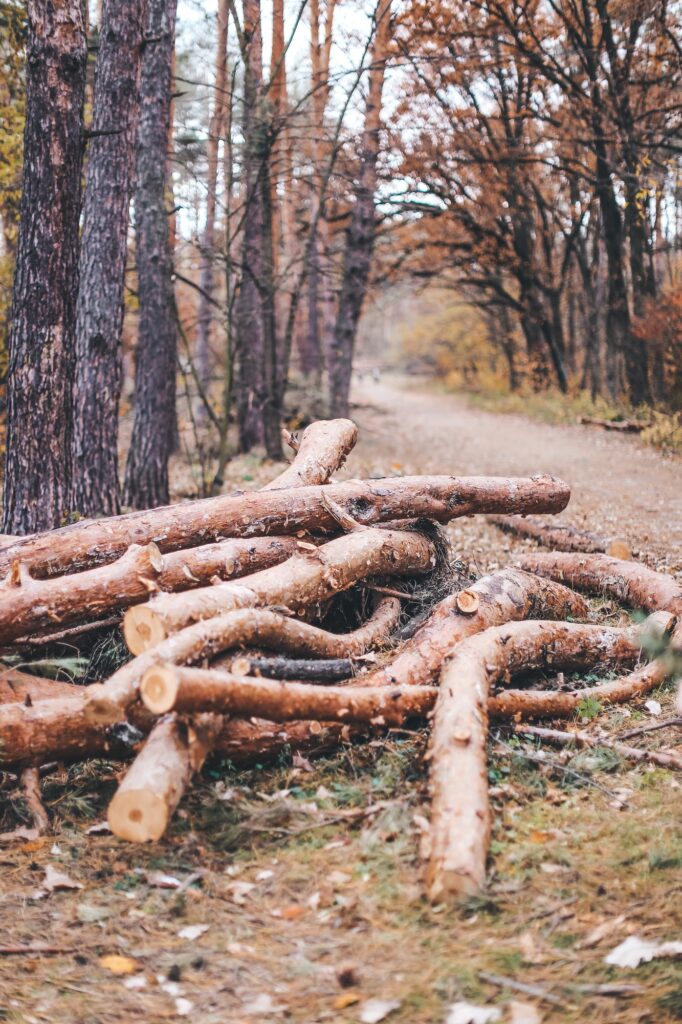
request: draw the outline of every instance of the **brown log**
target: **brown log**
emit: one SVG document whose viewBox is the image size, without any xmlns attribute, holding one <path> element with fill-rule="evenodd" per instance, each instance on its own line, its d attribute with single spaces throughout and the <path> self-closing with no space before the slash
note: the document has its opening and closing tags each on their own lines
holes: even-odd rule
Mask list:
<svg viewBox="0 0 682 1024">
<path fill-rule="evenodd" d="M 213 746 L 221 724 L 220 719 L 212 715 L 195 716 L 190 725 L 172 715 L 156 724 L 119 787 L 109 806 L 107 818 L 111 830 L 117 837 L 134 842 L 144 842 L 161 838 L 194 772 L 198 772 Z"/>
<path fill-rule="evenodd" d="M 582 555 L 563 553 L 551 554 L 524 554 L 517 559 L 519 565 L 527 571 L 562 582 L 593 594 L 608 593 L 630 606 L 648 611 L 667 610 L 682 618 L 682 584 L 670 576 L 655 571 L 640 564 L 598 554 Z"/>
<path fill-rule="evenodd" d="M 42 801 L 40 785 L 40 775 L 38 767 L 30 767 L 23 770 L 20 775 L 20 784 L 23 790 L 24 799 L 31 818 L 33 827 L 40 836 L 48 831 L 50 823 L 48 814 Z"/>
<path fill-rule="evenodd" d="M 298 442 L 295 459 L 280 475 L 264 486 L 262 490 L 326 484 L 329 479 L 344 463 L 346 458 L 356 444 L 358 431 L 356 425 L 349 419 L 336 419 L 327 421 L 316 421 L 306 428 Z"/>
<path fill-rule="evenodd" d="M 146 600 L 155 591 L 186 591 L 207 584 L 215 577 L 225 580 L 242 576 L 274 565 L 290 557 L 297 548 L 296 540 L 287 536 L 230 540 L 162 555 L 154 542 L 145 546 L 133 545 L 123 556 L 113 563 L 69 576 L 68 581 L 60 578 L 34 580 L 24 572 L 16 584 L 7 581 L 0 588 L 0 644 L 44 630 L 60 629 L 82 619 L 95 619 Z"/>
<path fill-rule="evenodd" d="M 88 696 L 102 687 L 94 686 L 87 688 L 73 686 L 71 697 L 36 701 L 32 707 L 11 704 L 0 706 L 1 766 L 10 770 L 41 764 L 54 760 L 69 762 L 95 756 L 130 757 L 130 741 L 105 725 L 93 722 L 87 706 Z M 541 631 L 534 648 L 523 648 L 524 663 L 510 660 L 510 671 L 535 668 L 574 669 L 591 667 L 598 656 L 619 665 L 636 658 L 640 633 L 650 628 L 648 619 L 640 629 L 634 626 L 627 629 L 544 622 L 514 623 L 500 629 L 510 630 L 520 625 Z M 275 758 L 289 747 L 309 752 L 322 752 L 355 735 L 347 723 L 291 722 L 280 727 L 271 722 L 234 719 L 224 722 L 216 742 L 216 750 L 239 766 Z M 131 723 L 143 733 L 149 730 L 154 719 L 145 708 L 135 705 L 127 712 Z M 424 714 L 431 707 L 427 688 L 415 688 L 415 702 L 424 693 Z M 605 645 L 596 656 L 593 638 L 600 635 Z M 346 699 L 351 699 L 356 691 L 345 686 Z M 491 706 L 501 699 L 499 695 L 491 699 Z M 254 613 L 235 612 L 235 617 Z M 552 693 L 557 698 L 565 695 Z"/>
<path fill-rule="evenodd" d="M 589 609 L 585 601 L 566 587 L 556 584 L 548 585 L 538 577 L 517 569 L 508 568 L 483 577 L 469 587 L 467 593 L 476 595 L 479 601 L 478 610 L 473 614 L 462 614 L 458 607 L 459 594 L 451 595 L 437 604 L 424 625 L 403 645 L 399 654 L 391 663 L 355 680 L 360 685 L 396 685 L 425 684 L 436 680 L 444 659 L 463 640 L 492 626 L 496 626 L 512 620 L 535 618 L 581 619 L 587 617 Z"/>
<path fill-rule="evenodd" d="M 529 726 L 517 726 L 515 730 L 519 735 L 530 736 L 561 746 L 576 746 L 589 748 L 600 747 L 612 750 L 625 759 L 656 764 L 662 767 L 682 772 L 682 757 L 672 752 L 656 751 L 633 747 L 608 737 L 596 736 L 581 730 L 574 730 L 567 732 L 545 728 Z"/>
<path fill-rule="evenodd" d="M 172 710 L 182 713 L 212 711 L 227 715 L 260 718 L 274 722 L 286 722 L 301 719 L 316 719 L 323 722 L 341 721 L 381 726 L 399 726 L 410 718 L 424 715 L 431 707 L 437 693 L 436 688 L 408 687 L 359 687 L 353 689 L 237 676 L 226 672 L 161 665 L 147 671 L 142 679 L 140 694 L 145 705 L 153 714 L 163 714 Z"/>
<path fill-rule="evenodd" d="M 415 518 L 427 518 L 442 522 L 477 513 L 552 513 L 564 510 L 570 497 L 569 485 L 550 477 L 508 478 L 438 476 L 391 478 L 368 481 L 356 481 L 292 489 L 219 496 L 105 519 L 83 522 L 23 539 L 0 550 L 0 574 L 7 575 L 13 562 L 22 562 L 35 578 L 78 572 L 115 560 L 133 544 L 156 543 L 163 552 L 188 548 L 229 537 L 251 537 L 311 530 L 335 532 L 336 522 L 324 501 L 326 495 L 364 525 Z"/>
<path fill-rule="evenodd" d="M 326 659 L 277 657 L 260 657 L 249 655 L 235 659 L 221 658 L 216 660 L 215 667 L 221 666 L 237 675 L 260 677 L 271 679 L 308 681 L 319 683 L 331 683 L 346 680 L 353 676 L 358 666 L 351 658 Z"/>
<path fill-rule="evenodd" d="M 431 826 L 424 839 L 423 853 L 427 861 L 426 880 L 430 900 L 439 902 L 453 895 L 465 895 L 478 891 L 484 886 L 491 825 L 487 777 L 488 699 L 493 686 L 515 672 L 541 668 L 568 669 L 601 662 L 606 654 L 617 663 L 633 662 L 639 654 L 638 638 L 640 631 L 635 627 L 616 632 L 607 627 L 545 622 L 516 622 L 490 629 L 461 643 L 443 668 L 433 721 L 428 756 L 430 762 Z"/>
<path fill-rule="evenodd" d="M 423 573 L 435 565 L 436 556 L 433 544 L 419 532 L 367 528 L 294 555 L 285 562 L 249 576 L 239 583 L 224 583 L 185 594 L 159 595 L 146 605 L 130 608 L 124 617 L 124 636 L 129 649 L 136 655 L 160 643 L 169 635 L 197 622 L 238 608 L 279 605 L 298 613 L 372 576 L 384 574 L 398 575 Z"/>
<path fill-rule="evenodd" d="M 37 701 L 59 697 L 72 696 L 74 692 L 82 689 L 71 684 L 25 673 L 14 669 L 8 669 L 0 672 L 0 704 L 9 703 L 23 703 L 28 706 Z M 0 739 L 0 759 L 2 756 L 2 743 Z"/>
<path fill-rule="evenodd" d="M 601 427 L 602 429 L 627 433 L 638 433 L 647 428 L 652 424 L 648 421 L 624 420 L 609 420 L 601 418 L 584 416 L 580 416 L 578 422 L 583 425 L 589 425 Z"/>
<path fill-rule="evenodd" d="M 352 634 L 332 634 L 311 625 L 266 609 L 242 609 L 195 624 L 170 636 L 123 666 L 105 683 L 88 687 L 87 714 L 92 722 L 104 724 L 121 720 L 137 695 L 139 683 L 144 673 L 154 665 L 162 663 L 195 663 L 237 646 L 257 646 L 286 650 L 290 653 L 327 656 L 342 653 L 360 653 L 389 630 L 395 615 L 395 605 L 381 601 L 371 621 Z"/>
<path fill-rule="evenodd" d="M 486 520 L 506 532 L 533 539 L 544 546 L 557 551 L 568 551 L 588 553 L 603 553 L 626 560 L 631 558 L 632 552 L 628 543 L 623 538 L 604 538 L 589 532 L 579 530 L 571 525 L 561 525 L 541 522 L 534 519 L 520 516 L 490 515 Z"/>
</svg>

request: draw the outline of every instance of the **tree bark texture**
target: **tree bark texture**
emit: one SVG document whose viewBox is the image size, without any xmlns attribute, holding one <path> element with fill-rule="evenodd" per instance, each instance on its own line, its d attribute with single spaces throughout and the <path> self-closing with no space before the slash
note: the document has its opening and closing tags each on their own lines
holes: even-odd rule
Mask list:
<svg viewBox="0 0 682 1024">
<path fill-rule="evenodd" d="M 80 258 L 76 327 L 76 368 L 73 401 L 74 428 L 73 457 L 76 470 L 74 475 L 72 507 L 85 516 L 114 515 L 120 512 L 118 468 L 118 437 L 119 403 L 122 379 L 122 338 L 125 275 L 134 150 L 137 120 L 144 9 L 144 0 L 104 0 L 96 70 L 92 130 L 94 134 L 89 143 Z"/>
<path fill-rule="evenodd" d="M 0 644 L 81 622 L 85 619 L 96 620 L 148 599 L 157 590 L 182 591 L 209 584 L 215 577 L 224 580 L 249 574 L 284 560 L 296 551 L 295 539 L 274 537 L 248 540 L 229 540 L 188 550 L 162 555 L 155 543 L 145 546 L 132 545 L 116 562 L 61 579 L 34 580 L 24 575 L 16 583 L 6 582 L 0 586 Z"/>
<path fill-rule="evenodd" d="M 376 226 L 374 199 L 377 182 L 377 165 L 380 147 L 381 110 L 383 88 L 390 35 L 391 0 L 379 0 L 375 14 L 376 21 L 360 155 L 360 165 L 357 189 L 345 246 L 339 303 L 332 345 L 329 355 L 329 378 L 330 406 L 333 416 L 348 416 L 352 364 L 358 325 L 368 285 Z"/>
<path fill-rule="evenodd" d="M 283 606 L 297 614 L 360 582 L 377 575 L 421 575 L 435 566 L 436 556 L 433 545 L 421 533 L 368 528 L 347 536 L 343 536 L 311 550 L 295 554 L 282 564 L 244 578 L 242 582 L 218 584 L 183 595 L 160 595 L 146 605 L 129 609 L 124 620 L 124 636 L 132 654 L 139 654 L 164 640 L 168 635 L 196 622 L 245 607 Z"/>
<path fill-rule="evenodd" d="M 643 565 L 600 554 L 589 555 L 537 553 L 520 556 L 518 564 L 527 571 L 562 582 L 594 594 L 608 593 L 630 606 L 651 612 L 659 610 L 668 611 L 682 618 L 682 584 L 672 577 L 655 571 Z"/>
<path fill-rule="evenodd" d="M 87 52 L 83 14 L 80 0 L 30 0 L 28 7 L 28 33 L 26 57 L 26 111 L 20 223 L 13 294 L 7 385 L 7 434 L 4 491 L 4 532 L 21 535 L 60 526 L 69 510 L 71 492 L 72 388 L 75 363 L 75 338 L 84 97 Z"/>
<path fill-rule="evenodd" d="M 135 397 L 135 416 L 125 475 L 123 502 L 137 509 L 150 508 L 168 502 L 168 461 L 174 445 L 175 422 L 176 334 L 168 212 L 166 207 L 167 161 L 177 0 L 148 0 L 140 86 L 140 109 L 137 135 L 135 209 L 136 248 L 139 306 L 138 338 L 136 352 Z"/>
<path fill-rule="evenodd" d="M 132 544 L 156 543 L 163 552 L 192 547 L 230 536 L 249 537 L 282 533 L 295 534 L 308 530 L 336 532 L 339 524 L 329 508 L 329 499 L 363 525 L 424 517 L 442 522 L 477 513 L 551 513 L 563 511 L 571 497 L 568 485 L 549 476 L 528 478 L 453 477 L 443 476 L 392 478 L 221 496 L 119 516 L 103 521 L 89 521 L 21 540 L 0 549 L 0 573 L 7 574 L 13 562 L 21 562 L 36 578 L 79 571 L 113 561 Z"/>
</svg>

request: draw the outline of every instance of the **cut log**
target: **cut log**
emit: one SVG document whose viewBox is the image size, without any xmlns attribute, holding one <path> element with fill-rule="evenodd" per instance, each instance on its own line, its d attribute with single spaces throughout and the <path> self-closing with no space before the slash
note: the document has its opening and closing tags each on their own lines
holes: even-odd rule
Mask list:
<svg viewBox="0 0 682 1024">
<path fill-rule="evenodd" d="M 13 669 L 8 669 L 0 672 L 0 704 L 9 703 L 22 703 L 28 706 L 37 701 L 73 695 L 74 691 L 79 691 L 83 692 L 83 688 L 77 687 L 72 684 L 58 681 L 39 676 L 32 675 Z M 2 742 L 0 738 L 0 761 L 2 757 Z"/>
<path fill-rule="evenodd" d="M 630 746 L 606 736 L 595 736 L 584 731 L 577 730 L 566 732 L 547 728 L 528 726 L 517 726 L 515 731 L 521 735 L 534 737 L 547 742 L 561 746 L 574 746 L 591 748 L 600 747 L 612 750 L 623 758 L 639 762 L 652 763 L 671 770 L 682 771 L 682 758 L 677 753 L 662 751 L 656 751 Z"/>
<path fill-rule="evenodd" d="M 163 555 L 153 542 L 145 547 L 134 545 L 119 559 L 113 563 L 70 576 L 67 581 L 60 578 L 34 580 L 24 574 L 19 585 L 4 584 L 0 589 L 0 644 L 44 630 L 59 629 L 84 619 L 94 619 L 146 600 L 155 591 L 185 591 L 208 584 L 215 577 L 224 580 L 236 578 L 273 566 L 291 556 L 297 549 L 296 540 L 287 536 L 246 540 L 230 540 Z"/>
<path fill-rule="evenodd" d="M 573 526 L 546 523 L 520 516 L 492 515 L 486 519 L 502 530 L 516 535 L 531 538 L 544 546 L 556 551 L 567 551 L 589 553 L 603 553 L 626 560 L 632 557 L 630 545 L 623 538 L 605 538 L 592 533 L 579 530 Z"/>
<path fill-rule="evenodd" d="M 56 760 L 68 762 L 96 756 L 129 758 L 132 745 L 150 728 L 155 718 L 145 708 L 135 705 L 129 709 L 129 721 L 138 732 L 131 737 L 127 722 L 110 729 L 105 725 L 93 723 L 87 707 L 88 696 L 103 687 L 74 687 L 72 696 L 38 701 L 30 708 L 16 704 L 0 705 L 0 735 L 2 739 L 2 767 L 11 771 Z M 649 629 L 647 625 L 625 629 L 545 622 L 527 622 L 498 627 L 503 637 L 516 627 L 539 630 L 533 647 L 528 643 L 522 648 L 523 658 L 510 660 L 510 671 L 535 668 L 576 669 L 592 667 L 600 658 L 615 664 L 626 664 L 636 658 L 642 629 Z M 223 722 L 216 744 L 216 750 L 239 766 L 273 759 L 288 748 L 311 752 L 323 752 L 356 735 L 349 724 L 322 723 L 315 721 L 290 722 L 280 727 L 273 722 L 233 719 Z M 429 710 L 431 698 L 425 688 L 414 688 L 416 703 L 424 695 L 424 714 Z M 349 700 L 362 691 L 344 687 L 343 691 Z M 501 698 L 491 698 L 491 706 Z"/>
<path fill-rule="evenodd" d="M 350 653 L 359 654 L 388 631 L 395 616 L 394 598 L 380 602 L 371 621 L 352 634 L 333 634 L 314 626 L 266 609 L 242 609 L 198 623 L 176 633 L 123 666 L 105 683 L 89 687 L 87 712 L 93 722 L 104 724 L 121 720 L 136 697 L 141 676 L 150 668 L 159 663 L 195 663 L 237 646 L 257 646 L 282 650 L 297 654 L 328 656 Z"/>
<path fill-rule="evenodd" d="M 262 488 L 264 490 L 326 484 L 334 472 L 340 468 L 357 442 L 357 426 L 349 419 L 336 419 L 327 421 L 316 421 L 306 428 L 297 444 L 296 456 L 292 463 L 277 477 Z"/>
<path fill-rule="evenodd" d="M 639 564 L 604 555 L 580 555 L 564 553 L 550 554 L 524 554 L 517 559 L 518 564 L 527 571 L 562 582 L 581 590 L 598 595 L 608 593 L 632 607 L 648 611 L 667 610 L 682 618 L 682 584 L 671 577 Z"/>
<path fill-rule="evenodd" d="M 639 632 L 636 627 L 614 632 L 607 627 L 545 622 L 516 622 L 490 629 L 461 643 L 442 670 L 428 753 L 430 763 L 431 825 L 424 837 L 423 854 L 427 861 L 426 879 L 429 897 L 433 902 L 477 892 L 484 887 L 491 825 L 487 777 L 488 700 L 493 686 L 515 672 L 546 668 L 571 670 L 589 664 L 599 664 L 608 650 L 608 657 L 617 663 L 633 662 L 639 655 Z"/>
<path fill-rule="evenodd" d="M 316 719 L 322 722 L 343 721 L 384 727 L 401 725 L 410 718 L 423 716 L 432 706 L 437 693 L 437 688 L 407 687 L 362 687 L 357 688 L 317 686 L 308 684 L 236 676 L 226 672 L 161 665 L 146 671 L 141 684 L 141 697 L 146 707 L 155 714 L 163 714 L 172 710 L 182 713 L 212 711 L 227 715 L 260 718 L 274 722 L 287 722 L 302 719 Z"/>
<path fill-rule="evenodd" d="M 194 772 L 199 771 L 219 732 L 221 721 L 216 716 L 208 715 L 195 716 L 190 726 L 173 715 L 155 725 L 146 742 L 125 776 L 109 806 L 107 818 L 112 832 L 119 838 L 134 842 L 144 842 L 161 838 Z"/>
<path fill-rule="evenodd" d="M 626 420 L 609 420 L 601 418 L 584 416 L 580 416 L 578 422 L 583 425 L 597 426 L 610 431 L 615 431 L 625 433 L 638 433 L 647 428 L 652 424 L 648 421 Z"/>
<path fill-rule="evenodd" d="M 283 606 L 297 613 L 373 576 L 389 573 L 393 575 L 421 574 L 436 566 L 435 547 L 424 535 L 414 531 L 396 531 L 368 528 L 294 555 L 285 562 L 249 576 L 239 583 L 223 583 L 189 593 L 160 595 L 147 604 L 128 609 L 124 621 L 124 636 L 130 650 L 136 655 L 158 644 L 169 635 L 193 623 L 239 608 L 265 606 Z"/>
<path fill-rule="evenodd" d="M 587 617 L 589 609 L 582 597 L 561 585 L 553 583 L 549 586 L 537 576 L 515 569 L 503 569 L 480 579 L 468 588 L 467 593 L 476 595 L 479 603 L 478 609 L 472 614 L 460 613 L 458 605 L 459 594 L 452 595 L 436 604 L 429 618 L 403 646 L 396 658 L 389 664 L 359 678 L 356 682 L 360 685 L 422 685 L 436 680 L 444 660 L 458 644 L 467 638 L 486 629 L 509 621 L 533 618 L 581 619 Z"/>
<path fill-rule="evenodd" d="M 116 560 L 133 544 L 156 543 L 163 552 L 189 548 L 228 537 L 251 537 L 304 531 L 335 532 L 337 523 L 324 501 L 326 495 L 364 525 L 423 517 L 442 522 L 477 513 L 552 513 L 564 510 L 570 498 L 570 489 L 566 483 L 544 475 L 532 478 L 506 478 L 437 476 L 392 478 L 220 496 L 105 519 L 83 522 L 23 539 L 0 550 L 0 574 L 7 575 L 13 562 L 21 562 L 36 578 L 77 572 Z"/>
</svg>

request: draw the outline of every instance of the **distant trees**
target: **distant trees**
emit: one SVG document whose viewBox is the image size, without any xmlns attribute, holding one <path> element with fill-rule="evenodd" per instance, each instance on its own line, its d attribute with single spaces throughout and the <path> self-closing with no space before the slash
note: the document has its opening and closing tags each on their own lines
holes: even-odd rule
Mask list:
<svg viewBox="0 0 682 1024">
<path fill-rule="evenodd" d="M 75 331 L 78 278 L 78 237 L 86 51 L 85 28 L 80 0 L 30 0 L 28 7 L 28 34 L 26 54 L 26 114 L 21 208 L 11 320 L 9 373 L 7 379 L 7 448 L 4 495 L 4 533 L 23 534 L 59 526 L 68 510 L 71 491 L 72 386 L 75 366 Z"/>
</svg>

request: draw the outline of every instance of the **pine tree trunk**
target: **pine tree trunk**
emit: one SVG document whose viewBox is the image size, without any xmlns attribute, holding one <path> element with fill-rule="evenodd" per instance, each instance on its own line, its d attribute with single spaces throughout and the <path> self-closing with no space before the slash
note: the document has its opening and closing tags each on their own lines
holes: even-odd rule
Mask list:
<svg viewBox="0 0 682 1024">
<path fill-rule="evenodd" d="M 136 251 L 140 313 L 136 358 L 135 417 L 125 476 L 124 502 L 137 509 L 158 506 L 169 501 L 168 460 L 174 443 L 176 338 L 168 214 L 166 207 L 167 160 L 176 11 L 176 0 L 149 0 L 140 86 L 140 113 L 138 126 L 135 201 Z"/>
<path fill-rule="evenodd" d="M 386 52 L 390 34 L 390 0 L 380 0 L 376 12 L 376 24 L 361 150 L 359 181 L 345 247 L 340 297 L 334 334 L 329 355 L 329 382 L 331 415 L 348 416 L 352 364 L 358 324 L 369 280 L 370 265 L 374 244 L 375 226 L 374 194 L 376 189 L 382 95 L 386 61 Z"/>
<path fill-rule="evenodd" d="M 83 109 L 86 63 L 86 39 L 82 9 L 79 0 L 29 0 L 26 72 L 26 115 L 20 223 L 13 297 L 7 389 L 7 451 L 4 499 L 4 533 L 23 534 L 59 526 L 69 508 L 71 484 L 72 387 L 75 358 L 75 321 L 78 280 L 78 237 L 83 131 Z"/>
<path fill-rule="evenodd" d="M 97 61 L 93 121 L 94 136 L 89 145 L 81 247 L 76 342 L 76 368 L 74 402 L 74 460 L 78 469 L 73 489 L 73 507 L 86 516 L 119 514 L 120 506 L 118 471 L 118 424 L 122 369 L 122 338 L 124 285 L 134 142 L 138 110 L 137 101 L 142 50 L 143 0 L 105 0 Z"/>
</svg>

